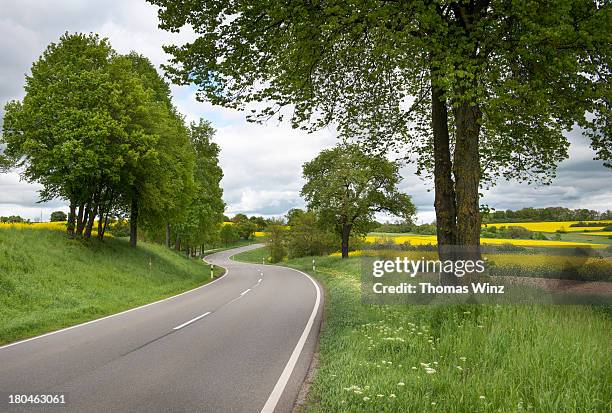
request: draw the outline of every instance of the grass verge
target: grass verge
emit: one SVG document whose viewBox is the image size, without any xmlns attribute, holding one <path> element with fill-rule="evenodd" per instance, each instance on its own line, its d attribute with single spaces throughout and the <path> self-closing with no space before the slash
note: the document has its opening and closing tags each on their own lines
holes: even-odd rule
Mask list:
<svg viewBox="0 0 612 413">
<path fill-rule="evenodd" d="M 210 269 L 198 259 L 188 259 L 183 255 L 156 244 L 142 243 L 135 249 L 130 248 L 125 239 L 107 239 L 103 242 L 93 240 L 86 242 L 67 239 L 63 233 L 47 230 L 5 228 L 0 230 L 0 345 L 94 319 L 168 297 L 210 282 Z M 216 276 L 221 275 L 225 270 L 217 267 L 213 270 Z"/>
<path fill-rule="evenodd" d="M 319 367 L 307 398 L 305 412 L 597 412 L 612 411 L 611 309 L 570 306 L 384 306 L 362 305 L 360 301 L 359 258 L 316 257 L 317 274 L 311 273 L 312 257 L 288 260 L 284 264 L 310 273 L 326 287 L 326 322 L 320 337 Z M 267 254 L 266 248 L 235 255 L 233 259 L 259 263 Z"/>
</svg>

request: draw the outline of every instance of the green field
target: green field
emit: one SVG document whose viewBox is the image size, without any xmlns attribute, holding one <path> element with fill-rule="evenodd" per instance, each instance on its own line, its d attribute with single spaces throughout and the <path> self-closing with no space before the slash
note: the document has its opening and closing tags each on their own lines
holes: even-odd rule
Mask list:
<svg viewBox="0 0 612 413">
<path fill-rule="evenodd" d="M 601 236 L 593 235 L 578 233 L 567 233 L 565 234 L 560 234 L 561 241 L 572 242 L 603 244 L 612 245 L 612 239 L 607 236 Z M 551 236 L 554 234 L 550 234 Z"/>
<path fill-rule="evenodd" d="M 571 306 L 384 306 L 362 305 L 360 301 L 359 258 L 317 257 L 317 279 L 324 285 L 326 292 L 326 319 L 320 339 L 320 363 L 303 410 L 309 412 L 612 412 L 612 313 L 609 308 L 595 308 Z M 238 260 L 259 262 L 268 254 L 264 248 L 234 256 Z M 311 272 L 311 258 L 289 260 L 283 264 Z"/>
<path fill-rule="evenodd" d="M 97 318 L 177 294 L 206 283 L 210 280 L 210 269 L 198 259 L 188 259 L 184 255 L 155 244 L 142 243 L 135 249 L 130 248 L 127 240 L 120 239 L 92 240 L 88 243 L 67 239 L 63 233 L 50 230 L 20 229 L 0 228 L 0 344 L 14 341 Z M 215 268 L 215 275 L 219 275 L 224 271 L 220 268 Z"/>
</svg>

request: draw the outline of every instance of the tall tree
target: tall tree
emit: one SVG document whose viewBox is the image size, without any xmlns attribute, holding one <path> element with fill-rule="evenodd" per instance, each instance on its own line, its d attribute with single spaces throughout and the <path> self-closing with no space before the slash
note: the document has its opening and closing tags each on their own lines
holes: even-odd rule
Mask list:
<svg viewBox="0 0 612 413">
<path fill-rule="evenodd" d="M 303 165 L 303 176 L 306 182 L 301 191 L 310 208 L 331 221 L 341 238 L 342 257 L 347 259 L 349 250 L 349 239 L 352 233 L 363 234 L 370 228 L 376 212 L 384 212 L 410 219 L 415 212 L 415 208 L 409 196 L 398 191 L 397 186 L 401 179 L 399 175 L 399 166 L 380 155 L 370 155 L 364 152 L 356 145 L 342 144 L 332 149 L 323 151 L 313 160 Z"/>
<path fill-rule="evenodd" d="M 558 162 L 567 157 L 568 143 L 562 132 L 579 123 L 591 138 L 600 158 L 609 164 L 610 120 L 610 2 L 590 0 L 557 0 L 541 2 L 502 0 L 387 1 L 381 0 L 290 2 L 220 2 L 209 0 L 147 0 L 160 7 L 161 28 L 173 31 L 190 24 L 201 35 L 191 43 L 165 48 L 174 57 L 167 71 L 177 83 L 199 85 L 199 98 L 230 107 L 243 107 L 252 102 L 266 102 L 264 110 L 254 110 L 253 121 L 288 115 L 293 126 L 313 130 L 333 123 L 343 136 L 364 140 L 372 151 L 401 150 L 417 154 L 421 173 L 433 173 L 439 245 L 452 244 L 479 246 L 479 186 L 489 184 L 499 176 L 530 181 L 551 179 Z"/>
<path fill-rule="evenodd" d="M 99 213 L 99 207 L 117 195 L 115 188 L 124 173 L 127 158 L 137 157 L 148 138 L 139 127 L 134 127 L 134 118 L 141 116 L 147 97 L 142 85 L 129 69 L 122 65 L 106 39 L 100 39 L 97 35 L 71 34 L 65 33 L 57 43 L 51 43 L 40 58 L 33 64 L 30 75 L 26 77 L 25 96 L 22 102 L 12 101 L 7 104 L 3 127 L 3 140 L 7 145 L 6 154 L 23 168 L 25 180 L 42 183 L 41 200 L 45 201 L 57 197 L 69 199 L 70 207 L 67 229 L 69 235 L 90 236 L 94 220 Z"/>
<path fill-rule="evenodd" d="M 183 118 L 172 105 L 169 86 L 162 78 L 149 60 L 145 57 L 133 52 L 120 58 L 139 79 L 148 94 L 145 110 L 142 116 L 132 118 L 134 126 L 140 128 L 144 134 L 153 138 L 137 149 L 143 154 L 128 165 L 124 182 L 122 207 L 130 212 L 130 239 L 132 246 L 137 244 L 138 223 L 142 221 L 148 229 L 163 227 L 182 219 L 186 207 L 192 199 L 194 187 L 193 179 L 194 157 L 189 140 L 189 133 Z"/>
<path fill-rule="evenodd" d="M 210 122 L 200 119 L 198 123 L 192 122 L 189 128 L 189 137 L 190 147 L 194 154 L 195 160 L 195 166 L 193 170 L 193 177 L 195 188 L 192 199 L 185 209 L 182 220 L 174 225 L 175 232 L 186 248 L 195 250 L 198 246 L 205 244 L 211 244 L 219 238 L 220 225 L 223 221 L 223 213 L 225 205 L 222 199 L 222 191 L 220 184 L 223 174 L 218 164 L 218 158 L 220 150 L 218 145 L 212 141 L 215 131 Z"/>
<path fill-rule="evenodd" d="M 3 127 L 3 142 L 8 145 L 2 161 L 12 160 L 14 165 L 23 167 L 25 179 L 42 183 L 41 200 L 47 200 L 57 197 L 68 199 L 70 203 L 67 230 L 70 236 L 90 237 L 98 217 L 98 236 L 103 238 L 111 213 L 130 211 L 130 242 L 136 246 L 138 222 L 162 221 L 177 216 L 191 199 L 193 183 L 193 154 L 184 120 L 171 105 L 169 88 L 147 59 L 134 53 L 127 56 L 116 55 L 106 40 L 94 35 L 72 34 L 65 33 L 57 44 L 53 42 L 32 67 L 32 74 L 26 78 L 26 95 L 22 102 L 14 101 L 7 104 Z"/>
</svg>

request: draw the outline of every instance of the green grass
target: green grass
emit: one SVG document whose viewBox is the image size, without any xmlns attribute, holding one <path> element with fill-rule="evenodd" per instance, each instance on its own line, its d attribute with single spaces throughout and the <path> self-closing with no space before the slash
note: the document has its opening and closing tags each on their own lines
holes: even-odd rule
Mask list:
<svg viewBox="0 0 612 413">
<path fill-rule="evenodd" d="M 232 256 L 232 259 L 237 261 L 248 262 L 254 263 L 261 264 L 263 259 L 268 259 L 268 248 L 264 247 L 243 252 Z"/>
<path fill-rule="evenodd" d="M 204 255 L 207 255 L 223 251 L 234 248 L 251 245 L 260 242 L 258 238 L 255 238 L 247 240 L 241 239 L 237 241 L 230 243 L 229 244 L 211 248 L 204 251 Z"/>
<path fill-rule="evenodd" d="M 210 280 L 210 269 L 198 259 L 192 259 L 156 244 L 140 243 L 136 249 L 131 249 L 125 239 L 107 239 L 103 242 L 92 240 L 86 243 L 67 239 L 63 233 L 49 230 L 23 229 L 0 229 L 0 344 L 14 341 L 90 320 L 114 313 L 177 294 L 206 283 Z M 215 275 L 220 275 L 224 269 L 215 268 Z"/>
<path fill-rule="evenodd" d="M 612 245 L 612 240 L 606 236 L 588 235 L 577 233 L 566 233 L 564 234 L 560 234 L 562 241 L 591 243 Z M 556 234 L 546 234 L 551 238 Z"/>
<path fill-rule="evenodd" d="M 320 364 L 307 398 L 305 412 L 603 412 L 612 410 L 611 314 L 609 309 L 569 306 L 384 306 L 364 305 L 360 303 L 359 258 L 317 257 L 317 278 L 326 288 L 326 319 L 320 339 Z M 237 255 L 234 259 L 258 262 L 268 254 L 264 248 Z M 311 257 L 287 261 L 283 264 L 311 273 Z M 436 371 L 429 375 L 424 364 Z"/>
</svg>

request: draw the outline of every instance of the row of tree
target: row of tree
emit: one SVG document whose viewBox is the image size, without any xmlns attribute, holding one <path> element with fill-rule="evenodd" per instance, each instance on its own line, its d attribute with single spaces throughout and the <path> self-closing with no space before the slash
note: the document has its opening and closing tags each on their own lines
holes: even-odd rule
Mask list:
<svg viewBox="0 0 612 413">
<path fill-rule="evenodd" d="M 97 223 L 97 237 L 102 239 L 113 216 L 129 218 L 131 246 L 137 245 L 139 223 L 151 232 L 164 231 L 166 244 L 170 245 L 171 231 L 179 248 L 181 242 L 188 246 L 201 244 L 217 230 L 224 208 L 219 183 L 223 173 L 218 165 L 219 147 L 211 141 L 214 131 L 209 122 L 201 121 L 187 126 L 183 117 L 172 104 L 169 85 L 163 80 L 148 59 L 133 52 L 127 55 L 116 54 L 107 40 L 92 34 L 65 34 L 55 43 L 50 44 L 31 69 L 31 74 L 26 77 L 25 96 L 22 101 L 10 101 L 5 107 L 2 141 L 6 146 L 2 159 L 2 167 L 21 167 L 23 177 L 28 181 L 42 183 L 41 202 L 61 197 L 69 202 L 67 232 L 70 237 L 90 238 Z"/>
<path fill-rule="evenodd" d="M 227 246 L 240 240 L 249 240 L 253 238 L 256 231 L 265 231 L 268 225 L 275 222 L 275 219 L 265 218 L 261 216 L 253 216 L 249 217 L 245 214 L 239 213 L 230 219 L 230 218 L 224 215 L 224 222 L 220 230 L 220 239 L 223 245 Z"/>
</svg>

